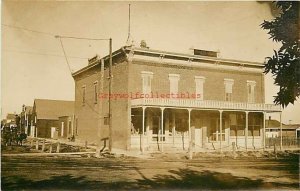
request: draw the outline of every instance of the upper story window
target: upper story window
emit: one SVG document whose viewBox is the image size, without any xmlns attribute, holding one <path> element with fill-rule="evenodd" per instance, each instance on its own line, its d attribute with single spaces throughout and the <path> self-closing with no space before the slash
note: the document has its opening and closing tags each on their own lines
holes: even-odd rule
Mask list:
<svg viewBox="0 0 300 191">
<path fill-rule="evenodd" d="M 204 83 L 206 78 L 202 76 L 195 76 L 196 92 L 195 91 L 196 95 L 196 99 L 199 100 L 203 100 L 204 98 L 204 93 L 203 89 Z"/>
<path fill-rule="evenodd" d="M 94 84 L 94 103 L 97 104 L 98 100 L 98 81 L 95 81 Z"/>
<path fill-rule="evenodd" d="M 180 77 L 180 75 L 178 74 L 169 74 L 170 88 L 170 94 L 177 94 L 178 92 L 178 84 Z"/>
<path fill-rule="evenodd" d="M 225 89 L 225 101 L 232 101 L 232 94 L 233 90 L 232 92 L 234 81 L 233 79 L 224 79 Z"/>
<path fill-rule="evenodd" d="M 84 107 L 86 100 L 86 86 L 84 86 L 86 85 L 82 86 L 82 104 Z"/>
<path fill-rule="evenodd" d="M 254 81 L 249 81 L 248 79 L 247 84 L 247 91 L 248 99 L 248 103 L 254 103 L 255 101 L 255 90 L 256 82 Z"/>
<path fill-rule="evenodd" d="M 152 90 L 151 91 L 151 86 L 152 82 L 153 74 L 152 72 L 144 71 L 141 72 L 142 80 L 142 89 L 144 94 L 150 94 Z"/>
</svg>

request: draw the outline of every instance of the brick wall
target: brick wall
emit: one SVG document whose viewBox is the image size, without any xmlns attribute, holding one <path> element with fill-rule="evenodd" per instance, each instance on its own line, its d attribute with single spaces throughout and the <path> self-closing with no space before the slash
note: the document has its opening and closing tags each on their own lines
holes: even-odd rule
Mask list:
<svg viewBox="0 0 300 191">
<path fill-rule="evenodd" d="M 179 67 L 163 65 L 158 63 L 151 63 L 132 61 L 132 75 L 129 77 L 132 78 L 129 91 L 136 92 L 142 92 L 142 82 L 141 71 L 148 71 L 153 72 L 152 87 L 153 92 L 165 93 L 169 93 L 170 89 L 168 74 L 180 74 L 180 79 L 178 85 L 178 92 L 186 92 L 195 93 L 195 83 L 194 76 L 204 76 L 206 79 L 204 85 L 204 100 L 224 100 L 225 95 L 225 91 L 224 78 L 234 79 L 232 101 L 239 102 L 247 102 L 247 80 L 251 80 L 256 82 L 255 91 L 255 103 L 264 103 L 264 86 L 263 75 L 258 73 L 253 73 L 238 71 L 229 71 L 198 68 Z"/>
<path fill-rule="evenodd" d="M 197 69 L 185 67 L 181 67 L 162 65 L 158 63 L 154 63 L 138 62 L 134 61 L 129 63 L 123 60 L 114 60 L 117 64 L 113 66 L 113 86 L 112 93 L 119 93 L 142 92 L 142 82 L 141 71 L 148 71 L 153 72 L 152 87 L 152 91 L 169 94 L 170 88 L 168 74 L 180 74 L 178 92 L 186 92 L 195 93 L 195 76 L 204 76 L 206 79 L 204 85 L 204 100 L 224 100 L 225 85 L 224 84 L 224 78 L 234 79 L 233 92 L 233 96 L 232 100 L 238 102 L 247 102 L 247 80 L 252 80 L 256 82 L 255 93 L 255 101 L 258 103 L 264 103 L 264 86 L 263 75 L 258 73 L 252 73 L 227 71 L 208 69 Z M 109 126 L 104 124 L 104 116 L 108 116 L 108 98 L 99 99 L 97 104 L 94 103 L 94 82 L 98 80 L 98 92 L 100 93 L 101 76 L 100 69 L 100 64 L 92 69 L 76 76 L 75 79 L 75 123 L 74 127 L 75 135 L 81 140 L 95 143 L 99 143 L 101 139 L 109 137 Z M 112 130 L 113 148 L 126 149 L 130 149 L 130 132 L 131 120 L 130 99 L 120 99 L 112 100 Z M 108 69 L 106 68 L 104 74 L 104 93 L 108 93 Z M 84 106 L 82 102 L 82 86 L 86 86 L 86 99 Z"/>
<path fill-rule="evenodd" d="M 100 65 L 88 71 L 75 78 L 75 90 L 76 88 L 75 97 L 75 123 L 74 130 L 76 136 L 76 128 L 77 130 L 77 137 L 81 140 L 95 143 L 103 145 L 103 141 L 101 140 L 109 137 L 109 125 L 104 123 L 104 117 L 108 117 L 108 97 L 104 98 L 100 98 L 103 94 L 108 94 L 109 89 L 108 76 L 108 68 L 106 68 L 104 72 L 103 89 L 103 93 L 100 92 L 101 86 L 101 80 Z M 113 148 L 127 149 L 128 127 L 128 99 L 112 99 L 112 130 Z M 117 60 L 118 64 L 113 66 L 112 71 L 113 78 L 112 83 L 112 93 L 128 93 L 128 66 L 126 61 L 121 61 Z M 94 103 L 94 82 L 98 80 L 98 89 L 99 95 L 97 104 Z M 82 103 L 82 86 L 86 86 L 86 93 L 85 95 L 86 99 L 85 104 Z"/>
<path fill-rule="evenodd" d="M 95 104 L 94 99 L 94 82 L 98 80 L 98 84 L 100 84 L 100 66 L 86 72 L 75 79 L 75 120 L 74 133 L 76 137 L 83 141 L 93 142 L 97 143 L 98 140 L 101 139 L 99 126 L 101 122 L 101 115 L 99 107 L 99 103 Z M 84 85 L 86 90 L 85 97 L 85 104 L 82 103 L 83 97 L 83 87 Z"/>
</svg>

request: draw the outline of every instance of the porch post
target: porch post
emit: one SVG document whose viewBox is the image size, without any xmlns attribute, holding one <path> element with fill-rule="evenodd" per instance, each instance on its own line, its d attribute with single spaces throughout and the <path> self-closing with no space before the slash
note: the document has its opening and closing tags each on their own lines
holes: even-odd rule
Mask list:
<svg viewBox="0 0 300 191">
<path fill-rule="evenodd" d="M 146 123 L 146 137 L 147 143 L 146 146 L 147 144 L 146 148 L 149 148 L 149 144 L 150 134 L 150 115 L 149 111 L 144 113 L 146 114 L 145 115 L 147 116 L 146 120 L 147 118 Z"/>
<path fill-rule="evenodd" d="M 219 129 L 220 133 L 219 131 L 220 137 L 219 136 L 220 142 L 220 153 L 222 153 L 222 114 L 223 110 L 219 110 L 220 116 L 220 120 L 219 118 L 220 122 L 219 120 L 220 126 L 219 124 Z"/>
<path fill-rule="evenodd" d="M 142 137 L 141 146 L 141 150 L 143 154 L 144 152 L 144 139 L 145 125 L 145 107 L 142 107 L 142 134 L 141 139 Z"/>
<path fill-rule="evenodd" d="M 160 139 L 161 143 L 161 152 L 163 152 L 163 139 L 164 125 L 164 109 L 166 108 L 162 107 L 160 108 L 161 110 L 161 141 Z"/>
<path fill-rule="evenodd" d="M 175 145 L 175 113 L 172 112 L 172 141 L 174 147 Z"/>
<path fill-rule="evenodd" d="M 192 137 L 191 132 L 192 134 L 191 127 L 191 109 L 188 109 L 188 126 L 189 142 L 189 150 L 188 148 L 189 152 L 189 159 L 192 159 L 193 152 Z"/>
<path fill-rule="evenodd" d="M 280 112 L 280 150 L 282 150 L 282 145 L 283 147 L 282 142 L 283 142 L 282 135 L 282 112 Z"/>
<path fill-rule="evenodd" d="M 247 152 L 248 147 L 247 149 L 248 141 L 248 113 L 250 112 L 246 111 L 245 112 L 246 116 L 246 120 L 245 133 L 245 148 Z"/>
<path fill-rule="evenodd" d="M 266 116 L 266 112 L 263 112 L 263 149 L 265 149 L 266 138 L 266 134 L 265 136 L 266 132 L 264 131 L 266 131 L 265 126 L 266 128 L 266 122 L 265 124 Z"/>
</svg>

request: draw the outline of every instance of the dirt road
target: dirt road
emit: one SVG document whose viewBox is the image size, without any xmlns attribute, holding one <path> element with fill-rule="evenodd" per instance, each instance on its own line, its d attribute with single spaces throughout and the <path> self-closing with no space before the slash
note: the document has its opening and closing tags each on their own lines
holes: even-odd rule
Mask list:
<svg viewBox="0 0 300 191">
<path fill-rule="evenodd" d="M 63 190 L 122 189 L 175 189 L 246 189 L 286 189 L 290 190 L 299 188 L 299 161 L 298 156 L 295 156 L 283 159 L 255 159 L 201 158 L 190 160 L 177 156 L 167 156 L 165 155 L 147 159 L 127 158 L 104 158 L 100 159 L 94 158 L 70 157 L 15 157 L 2 157 L 2 190 L 43 190 L 41 189 Z"/>
</svg>

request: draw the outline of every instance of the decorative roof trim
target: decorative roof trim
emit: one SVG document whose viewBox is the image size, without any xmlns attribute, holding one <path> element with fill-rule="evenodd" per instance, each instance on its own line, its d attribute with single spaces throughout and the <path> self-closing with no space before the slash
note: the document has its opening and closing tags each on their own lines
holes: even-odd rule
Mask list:
<svg viewBox="0 0 300 191">
<path fill-rule="evenodd" d="M 225 69 L 233 70 L 237 70 L 237 66 L 241 70 L 249 71 L 256 72 L 262 72 L 263 67 L 264 67 L 263 63 L 255 62 L 244 61 L 231 59 L 227 59 L 219 58 L 204 56 L 188 54 L 180 53 L 169 52 L 165 51 L 150 49 L 138 48 L 130 46 L 124 46 L 112 53 L 113 58 L 122 53 L 126 53 L 124 57 L 128 59 L 128 55 L 132 54 L 131 56 L 133 60 L 147 60 L 156 61 L 162 63 L 171 61 L 176 63 L 180 61 L 185 62 L 184 66 L 191 66 L 191 67 L 195 66 L 195 63 L 199 63 L 201 62 L 201 66 L 214 66 L 215 69 L 220 66 L 224 66 L 229 67 Z M 108 55 L 77 71 L 72 74 L 73 77 L 94 67 L 100 64 L 100 60 L 104 58 L 104 62 L 109 60 L 109 55 Z M 206 62 L 213 62 L 211 63 L 202 63 L 201 61 Z M 221 68 L 224 69 L 226 68 Z"/>
</svg>

